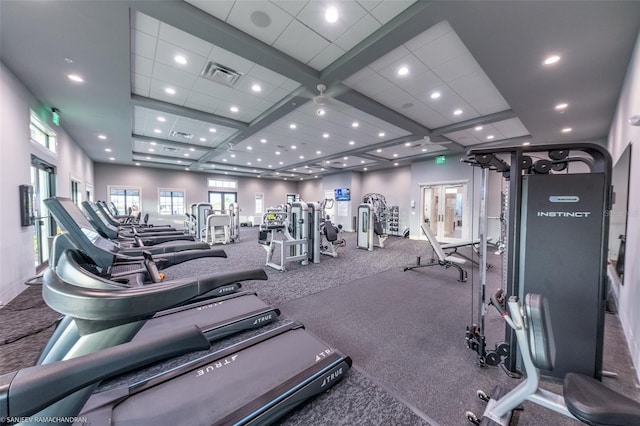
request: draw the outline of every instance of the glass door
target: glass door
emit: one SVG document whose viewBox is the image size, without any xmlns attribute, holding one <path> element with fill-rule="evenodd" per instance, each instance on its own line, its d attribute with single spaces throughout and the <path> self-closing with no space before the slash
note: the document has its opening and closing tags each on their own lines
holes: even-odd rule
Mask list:
<svg viewBox="0 0 640 426">
<path fill-rule="evenodd" d="M 36 270 L 40 269 L 48 264 L 49 256 L 49 239 L 56 235 L 57 229 L 55 222 L 45 205 L 44 200 L 55 195 L 55 168 L 39 160 L 32 161 L 31 174 L 31 185 L 33 186 L 34 226 L 33 230 L 34 258 Z"/>
<path fill-rule="evenodd" d="M 217 211 L 222 211 L 226 212 L 231 204 L 237 203 L 237 192 L 227 192 L 213 191 L 209 191 L 209 202 L 212 206 L 212 210 Z"/>
<path fill-rule="evenodd" d="M 468 238 L 466 214 L 465 209 L 467 183 L 453 183 L 451 184 L 442 184 L 426 185 L 422 187 L 422 222 L 428 224 L 436 237 L 439 241 L 453 243 Z"/>
</svg>

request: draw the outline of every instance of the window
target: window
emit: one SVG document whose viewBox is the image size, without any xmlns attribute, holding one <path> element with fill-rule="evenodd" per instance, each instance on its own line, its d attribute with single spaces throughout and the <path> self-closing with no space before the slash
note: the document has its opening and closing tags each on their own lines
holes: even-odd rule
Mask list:
<svg viewBox="0 0 640 426">
<path fill-rule="evenodd" d="M 32 112 L 31 116 L 30 125 L 30 138 L 32 142 L 39 144 L 43 146 L 53 153 L 57 152 L 56 151 L 56 137 L 55 133 L 48 128 L 45 124 L 40 121 L 36 115 Z"/>
<path fill-rule="evenodd" d="M 259 215 L 264 213 L 264 194 L 262 193 L 255 193 L 255 215 Z"/>
<path fill-rule="evenodd" d="M 237 181 L 225 180 L 215 179 L 212 178 L 208 179 L 208 187 L 223 188 L 233 188 L 233 189 L 237 188 Z"/>
<path fill-rule="evenodd" d="M 114 204 L 120 215 L 124 215 L 129 213 L 129 209 L 136 210 L 141 210 L 141 189 L 138 187 L 121 187 L 109 186 L 108 189 L 109 201 Z"/>
<path fill-rule="evenodd" d="M 81 183 L 75 180 L 71 180 L 71 198 L 74 204 L 78 205 L 81 201 L 81 196 L 79 188 Z"/>
<path fill-rule="evenodd" d="M 185 190 L 159 189 L 159 201 L 160 215 L 185 215 Z"/>
</svg>

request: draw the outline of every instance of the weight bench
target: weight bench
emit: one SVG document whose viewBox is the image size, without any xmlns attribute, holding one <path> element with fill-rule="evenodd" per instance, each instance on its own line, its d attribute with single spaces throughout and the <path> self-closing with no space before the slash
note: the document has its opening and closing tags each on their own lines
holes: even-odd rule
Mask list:
<svg viewBox="0 0 640 426">
<path fill-rule="evenodd" d="M 405 271 L 423 267 L 438 266 L 442 266 L 446 268 L 455 267 L 459 272 L 459 282 L 465 282 L 467 279 L 467 272 L 460 265 L 466 264 L 467 260 L 457 256 L 460 254 L 458 252 L 449 254 L 445 253 L 442 245 L 438 242 L 433 233 L 427 224 L 422 224 L 421 228 L 432 248 L 433 253 L 437 258 L 432 257 L 430 263 L 422 264 L 420 262 L 420 257 L 417 257 L 416 265 L 407 266 L 402 270 Z M 461 247 L 461 245 L 451 245 L 448 247 L 455 246 L 455 248 Z"/>
</svg>

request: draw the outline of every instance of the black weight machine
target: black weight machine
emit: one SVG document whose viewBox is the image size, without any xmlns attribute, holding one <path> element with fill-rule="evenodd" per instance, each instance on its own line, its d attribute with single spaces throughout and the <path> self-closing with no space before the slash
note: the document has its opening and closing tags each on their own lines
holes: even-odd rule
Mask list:
<svg viewBox="0 0 640 426">
<path fill-rule="evenodd" d="M 611 159 L 605 148 L 591 143 L 573 143 L 569 145 L 552 144 L 546 145 L 494 147 L 471 149 L 463 161 L 482 169 L 483 187 L 480 211 L 481 263 L 486 262 L 487 234 L 486 191 L 489 171 L 499 172 L 508 182 L 508 193 L 504 205 L 509 209 L 502 222 L 506 230 L 505 251 L 503 255 L 503 285 L 507 293 L 523 298 L 526 293 L 542 294 L 551 302 L 550 310 L 556 313 L 553 317 L 553 327 L 558 337 L 556 364 L 553 371 L 542 371 L 544 375 L 562 377 L 569 372 L 578 372 L 598 379 L 602 377 L 603 340 L 607 273 L 608 210 L 611 204 Z M 484 318 L 487 308 L 485 293 L 486 269 L 481 266 L 480 296 L 477 305 L 477 322 L 467 328 L 466 336 L 467 347 L 477 352 L 479 364 L 497 365 L 501 363 L 511 375 L 518 375 L 517 344 L 515 334 L 510 327 L 506 327 L 505 342 L 497 344 L 495 350 L 487 351 L 484 331 Z M 564 309 L 569 304 L 572 310 Z"/>
</svg>

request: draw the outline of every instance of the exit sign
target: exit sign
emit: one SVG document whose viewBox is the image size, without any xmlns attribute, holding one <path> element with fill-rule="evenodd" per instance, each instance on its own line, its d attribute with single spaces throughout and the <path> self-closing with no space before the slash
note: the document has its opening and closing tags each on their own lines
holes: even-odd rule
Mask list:
<svg viewBox="0 0 640 426">
<path fill-rule="evenodd" d="M 438 155 L 435 159 L 435 163 L 439 165 L 445 164 L 446 160 L 446 157 L 443 155 L 439 156 Z"/>
<path fill-rule="evenodd" d="M 52 112 L 52 122 L 57 126 L 61 125 L 60 124 L 60 117 L 56 109 L 53 109 Z"/>
</svg>

